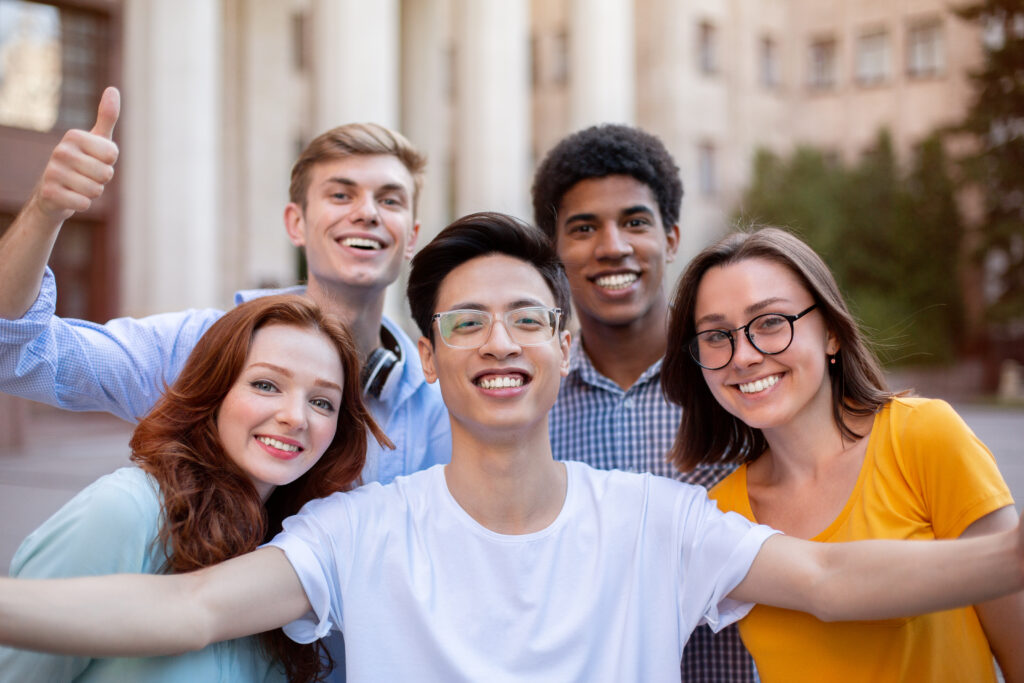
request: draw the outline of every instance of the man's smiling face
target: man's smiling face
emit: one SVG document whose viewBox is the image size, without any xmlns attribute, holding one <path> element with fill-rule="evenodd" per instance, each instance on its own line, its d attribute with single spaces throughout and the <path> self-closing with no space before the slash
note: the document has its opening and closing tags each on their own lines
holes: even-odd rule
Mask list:
<svg viewBox="0 0 1024 683">
<path fill-rule="evenodd" d="M 411 257 L 419 227 L 414 218 L 414 181 L 408 170 L 397 157 L 389 155 L 355 155 L 316 164 L 311 170 L 305 208 L 292 203 L 286 208 L 285 217 L 288 233 L 293 244 L 305 248 L 311 286 L 335 286 L 382 290 L 397 279 L 403 262 Z"/>
<path fill-rule="evenodd" d="M 502 319 L 506 312 L 528 306 L 555 308 L 554 296 L 538 271 L 526 262 L 505 255 L 491 254 L 469 260 L 450 271 L 438 289 L 435 312 L 468 309 L 489 312 L 494 319 L 489 333 L 478 348 L 452 348 L 444 342 L 434 321 L 434 342 L 421 337 L 419 347 L 425 375 L 429 381 L 439 380 L 442 394 L 453 421 L 453 430 L 464 429 L 481 438 L 500 438 L 499 434 L 525 434 L 546 424 L 547 415 L 555 401 L 561 380 L 568 370 L 568 332 L 556 332 L 549 341 L 534 345 L 521 345 L 511 336 Z"/>
<path fill-rule="evenodd" d="M 556 231 L 556 247 L 569 279 L 574 304 L 582 323 L 610 327 L 618 327 L 649 323 L 654 315 L 664 315 L 667 299 L 663 283 L 666 264 L 674 258 L 678 245 L 678 226 L 672 225 L 667 232 L 661 218 L 655 196 L 649 187 L 630 176 L 613 175 L 580 181 L 563 196 L 559 207 Z"/>
</svg>

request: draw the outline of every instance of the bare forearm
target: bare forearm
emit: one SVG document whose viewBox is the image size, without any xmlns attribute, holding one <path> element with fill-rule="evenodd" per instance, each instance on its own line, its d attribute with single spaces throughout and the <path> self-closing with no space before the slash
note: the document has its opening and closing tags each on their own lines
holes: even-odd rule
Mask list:
<svg viewBox="0 0 1024 683">
<path fill-rule="evenodd" d="M 850 543 L 824 544 L 777 536 L 767 540 L 745 579 L 730 595 L 737 599 L 808 612 L 826 621 L 879 619 L 913 615 L 984 602 L 1021 590 L 1024 586 L 1024 570 L 1018 530 L 975 538 L 950 541 L 861 541 Z"/>
<path fill-rule="evenodd" d="M 196 609 L 191 599 L 190 576 L 115 575 L 56 580 L 0 580 L 0 641 L 13 647 L 58 653 L 99 657 L 173 654 L 200 648 L 207 644 L 209 627 L 205 626 L 201 611 Z"/>
<path fill-rule="evenodd" d="M 959 541 L 923 541 L 917 542 L 869 541 L 846 544 L 828 544 L 826 548 L 827 570 L 822 579 L 822 595 L 827 598 L 821 618 L 834 620 L 877 619 L 913 615 L 984 602 L 1024 588 L 1024 575 L 1012 544 L 1015 531 L 991 536 Z"/>
<path fill-rule="evenodd" d="M 310 608 L 303 589 L 285 554 L 277 548 L 264 548 L 204 569 L 181 575 L 116 575 L 53 580 L 0 579 L 0 644 L 55 653 L 94 656 L 126 656 L 171 654 L 201 648 L 212 642 L 236 638 L 276 628 L 303 616 Z"/>
<path fill-rule="evenodd" d="M 14 319 L 23 316 L 28 311 L 38 294 L 46 265 L 62 223 L 56 216 L 46 214 L 40 208 L 34 196 L 26 205 L 0 239 L 0 318 Z"/>
<path fill-rule="evenodd" d="M 0 240 L 0 318 L 14 319 L 21 316 L 30 308 L 38 293 L 45 267 L 61 226 L 73 213 L 87 210 L 113 177 L 119 150 L 111 138 L 120 110 L 120 95 L 115 88 L 106 88 L 98 107 L 96 123 L 91 131 L 69 130 L 54 150 L 31 196 L 16 219 Z"/>
</svg>

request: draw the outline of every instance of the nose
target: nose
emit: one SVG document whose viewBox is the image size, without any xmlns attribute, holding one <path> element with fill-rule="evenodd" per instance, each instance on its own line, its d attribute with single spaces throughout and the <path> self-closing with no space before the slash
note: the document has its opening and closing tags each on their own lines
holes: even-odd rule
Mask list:
<svg viewBox="0 0 1024 683">
<path fill-rule="evenodd" d="M 378 225 L 380 218 L 376 198 L 370 193 L 362 193 L 355 203 L 352 216 L 353 222 L 362 222 L 371 225 Z"/>
<path fill-rule="evenodd" d="M 299 396 L 284 396 L 279 404 L 276 416 L 277 421 L 288 428 L 293 431 L 299 430 L 305 427 L 307 423 L 307 405 L 304 399 Z"/>
<path fill-rule="evenodd" d="M 602 227 L 599 232 L 596 254 L 597 258 L 612 259 L 621 259 L 631 254 L 633 250 L 632 246 L 617 224 L 609 223 Z"/>
<path fill-rule="evenodd" d="M 734 348 L 731 363 L 739 367 L 746 367 L 761 362 L 765 355 L 753 345 L 747 335 L 747 330 L 738 330 L 733 333 L 733 342 Z"/>
<path fill-rule="evenodd" d="M 488 355 L 498 359 L 504 358 L 516 355 L 521 352 L 521 348 L 511 337 L 502 319 L 495 319 L 492 325 L 487 338 L 479 350 L 481 354 Z"/>
</svg>

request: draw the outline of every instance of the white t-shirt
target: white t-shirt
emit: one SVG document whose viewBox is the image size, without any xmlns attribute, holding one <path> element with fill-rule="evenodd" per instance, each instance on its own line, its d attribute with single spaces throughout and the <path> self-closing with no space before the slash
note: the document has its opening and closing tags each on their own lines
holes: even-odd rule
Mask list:
<svg viewBox="0 0 1024 683">
<path fill-rule="evenodd" d="M 774 532 L 732 513 L 722 514 L 701 488 L 652 475 L 595 470 L 580 462 L 567 462 L 568 482 L 565 504 L 555 522 L 537 533 L 504 536 L 482 527 L 457 504 L 446 486 L 443 464 L 382 486 L 376 483 L 308 503 L 270 544 L 284 549 L 304 588 L 314 611 L 284 628 L 294 641 L 310 642 L 337 627 L 345 632 L 348 683 L 391 681 L 497 682 L 506 681 L 678 681 L 681 650 L 692 629 L 704 620 L 717 630 L 745 615 L 751 607 L 724 597 L 744 578 L 763 541 Z"/>
</svg>

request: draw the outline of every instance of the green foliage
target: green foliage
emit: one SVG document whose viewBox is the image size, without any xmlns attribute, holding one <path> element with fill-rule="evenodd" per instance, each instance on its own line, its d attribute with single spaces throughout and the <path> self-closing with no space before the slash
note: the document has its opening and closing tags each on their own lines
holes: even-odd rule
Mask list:
<svg viewBox="0 0 1024 683">
<path fill-rule="evenodd" d="M 951 361 L 964 337 L 958 266 L 962 227 L 942 145 L 935 137 L 919 145 L 907 170 L 900 170 L 889 134 L 881 132 L 875 145 L 853 166 L 843 166 L 815 148 L 799 148 L 787 159 L 762 151 L 756 155 L 753 182 L 743 198 L 740 221 L 782 226 L 802 236 L 829 264 L 852 309 L 889 363 L 943 363 Z"/>
<path fill-rule="evenodd" d="M 989 37 L 984 66 L 971 76 L 975 93 L 968 114 L 956 131 L 967 133 L 980 142 L 975 151 L 962 160 L 966 176 L 983 190 L 984 214 L 979 230 L 977 247 L 972 255 L 976 263 L 985 265 L 991 288 L 987 311 L 988 320 L 998 326 L 1024 319 L 1024 27 L 1024 3 L 1020 0 L 987 0 L 967 6 L 959 12 L 961 16 L 980 25 Z"/>
</svg>

